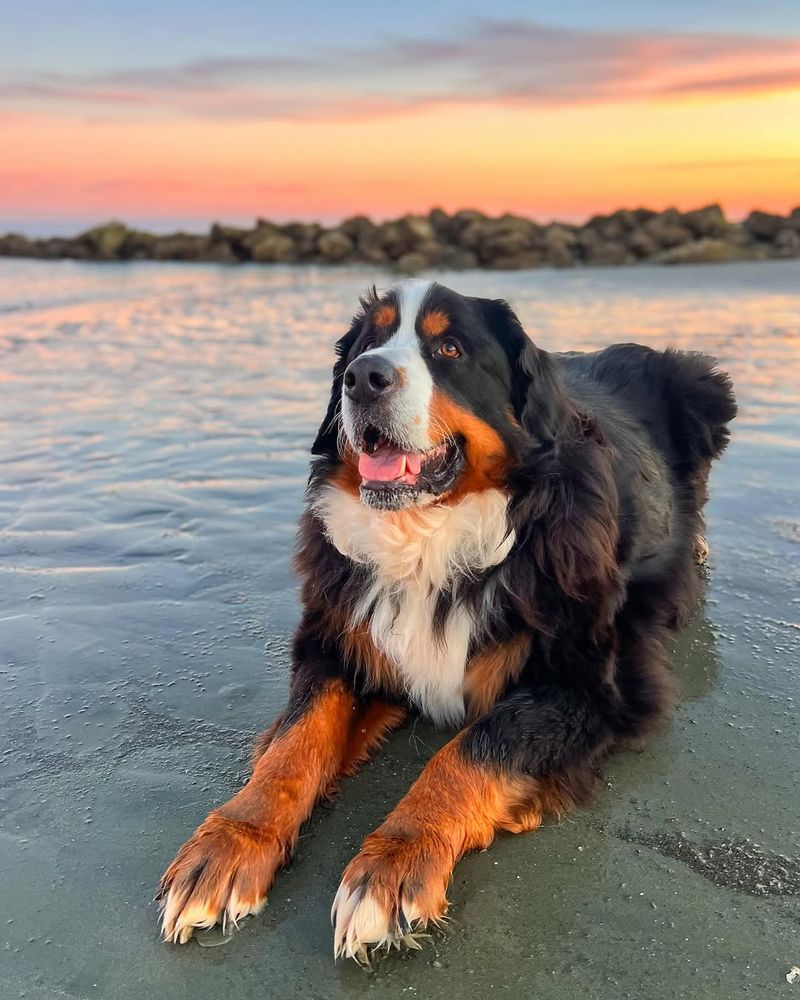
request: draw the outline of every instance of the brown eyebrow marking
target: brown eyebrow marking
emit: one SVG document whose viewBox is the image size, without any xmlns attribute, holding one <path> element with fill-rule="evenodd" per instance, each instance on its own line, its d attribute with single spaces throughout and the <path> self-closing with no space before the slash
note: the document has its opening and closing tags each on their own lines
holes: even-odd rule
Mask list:
<svg viewBox="0 0 800 1000">
<path fill-rule="evenodd" d="M 429 312 L 424 315 L 421 325 L 423 334 L 429 337 L 439 336 L 445 332 L 449 326 L 449 319 L 443 311 L 437 309 Z"/>
<path fill-rule="evenodd" d="M 372 317 L 374 325 L 378 327 L 387 327 L 392 325 L 397 319 L 397 309 L 391 302 L 384 302 L 377 307 Z"/>
</svg>

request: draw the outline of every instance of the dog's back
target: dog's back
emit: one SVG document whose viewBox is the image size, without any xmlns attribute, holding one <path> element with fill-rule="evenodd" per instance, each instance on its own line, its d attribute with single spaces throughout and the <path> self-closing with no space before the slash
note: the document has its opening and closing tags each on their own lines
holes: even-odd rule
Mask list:
<svg viewBox="0 0 800 1000">
<path fill-rule="evenodd" d="M 609 405 L 618 411 L 618 420 L 626 414 L 644 428 L 673 471 L 682 478 L 689 478 L 699 471 L 706 472 L 710 461 L 721 454 L 729 439 L 728 423 L 736 416 L 736 405 L 731 381 L 728 375 L 718 369 L 715 359 L 702 353 L 673 350 L 658 351 L 642 345 L 625 343 L 614 345 L 594 353 L 558 355 L 565 379 L 577 397 L 588 396 L 596 403 L 604 398 L 604 418 L 609 416 Z"/>
</svg>

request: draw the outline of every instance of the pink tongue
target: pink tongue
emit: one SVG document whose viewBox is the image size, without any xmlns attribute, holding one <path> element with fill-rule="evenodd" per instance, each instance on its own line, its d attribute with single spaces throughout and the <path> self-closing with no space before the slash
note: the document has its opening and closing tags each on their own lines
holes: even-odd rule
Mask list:
<svg viewBox="0 0 800 1000">
<path fill-rule="evenodd" d="M 381 445 L 373 454 L 360 453 L 358 467 L 362 480 L 374 482 L 388 482 L 399 481 L 407 483 L 413 483 L 421 467 L 421 456 L 417 453 L 405 452 L 387 445 Z"/>
</svg>

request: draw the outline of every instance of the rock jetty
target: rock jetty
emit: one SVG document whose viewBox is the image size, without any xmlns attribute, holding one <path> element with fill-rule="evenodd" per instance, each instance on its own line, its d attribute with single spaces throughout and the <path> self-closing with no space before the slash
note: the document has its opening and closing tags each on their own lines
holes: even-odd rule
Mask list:
<svg viewBox="0 0 800 1000">
<path fill-rule="evenodd" d="M 13 232 L 0 237 L 0 256 L 107 261 L 135 260 L 279 263 L 365 264 L 413 273 L 430 268 L 447 269 L 485 268 L 502 270 L 590 265 L 615 266 L 649 262 L 671 264 L 800 257 L 800 206 L 785 216 L 754 210 L 742 223 L 729 222 L 717 204 L 685 212 L 672 208 L 659 212 L 647 209 L 620 210 L 608 215 L 596 215 L 583 225 L 560 223 L 543 224 L 509 213 L 495 218 L 468 208 L 450 214 L 437 207 L 426 215 L 412 214 L 381 223 L 359 214 L 329 228 L 313 222 L 275 223 L 260 219 L 249 229 L 214 223 L 206 235 L 185 233 L 155 234 L 134 229 L 114 220 L 73 237 L 34 239 Z"/>
</svg>

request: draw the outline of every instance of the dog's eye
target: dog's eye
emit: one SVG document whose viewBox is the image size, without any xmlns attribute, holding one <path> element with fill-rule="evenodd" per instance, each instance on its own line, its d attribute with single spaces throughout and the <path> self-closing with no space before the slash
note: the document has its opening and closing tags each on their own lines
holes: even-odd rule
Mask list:
<svg viewBox="0 0 800 1000">
<path fill-rule="evenodd" d="M 439 356 L 449 359 L 454 359 L 461 356 L 461 351 L 458 345 L 452 340 L 445 340 L 439 347 L 437 353 Z"/>
<path fill-rule="evenodd" d="M 363 353 L 374 348 L 376 345 L 376 341 L 375 337 L 369 337 L 363 344 L 361 348 L 361 353 Z"/>
</svg>

